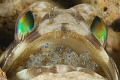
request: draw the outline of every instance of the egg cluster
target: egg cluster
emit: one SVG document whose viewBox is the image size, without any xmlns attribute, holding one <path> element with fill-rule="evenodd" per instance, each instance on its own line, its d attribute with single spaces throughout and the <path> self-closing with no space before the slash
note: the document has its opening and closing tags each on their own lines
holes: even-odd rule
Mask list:
<svg viewBox="0 0 120 80">
<path fill-rule="evenodd" d="M 28 61 L 27 59 L 26 63 L 25 67 L 27 68 L 32 67 L 37 67 L 42 65 L 44 66 L 53 65 L 60 64 L 71 65 L 77 67 L 82 67 L 90 69 L 94 71 L 97 69 L 95 68 L 99 66 L 95 63 L 96 62 L 91 60 L 91 57 L 87 56 L 89 55 L 88 51 L 87 51 L 84 53 L 77 54 L 76 52 L 71 50 L 69 47 L 65 47 L 63 44 L 57 45 L 50 45 L 48 42 L 46 45 L 41 47 L 40 50 L 35 53 L 34 53 L 30 55 Z"/>
</svg>

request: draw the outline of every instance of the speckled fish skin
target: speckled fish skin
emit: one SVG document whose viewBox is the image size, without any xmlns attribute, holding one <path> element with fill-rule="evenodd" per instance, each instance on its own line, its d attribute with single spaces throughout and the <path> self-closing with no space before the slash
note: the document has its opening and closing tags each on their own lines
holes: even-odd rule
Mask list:
<svg viewBox="0 0 120 80">
<path fill-rule="evenodd" d="M 11 72 L 20 60 L 26 56 L 30 55 L 28 53 L 33 50 L 33 51 L 38 49 L 43 43 L 47 43 L 44 41 L 51 40 L 63 40 L 64 43 L 69 44 L 71 44 L 70 43 L 66 43 L 68 39 L 73 39 L 76 41 L 83 43 L 86 48 L 90 50 L 92 56 L 96 61 L 99 66 L 103 69 L 109 80 L 118 80 L 118 72 L 117 68 L 115 64 L 112 60 L 107 54 L 107 53 L 104 49 L 102 44 L 94 37 L 90 29 L 90 26 L 96 15 L 97 16 L 100 18 L 102 18 L 102 16 L 97 12 L 95 8 L 88 4 L 83 4 L 77 5 L 69 9 L 59 9 L 55 7 L 51 4 L 46 2 L 35 2 L 24 10 L 22 11 L 20 15 L 28 11 L 32 11 L 33 13 L 34 18 L 35 22 L 34 24 L 34 28 L 26 37 L 23 41 L 19 41 L 18 37 L 17 39 L 17 34 L 15 31 L 15 40 L 6 50 L 2 55 L 0 58 L 0 64 L 2 68 L 3 71 L 7 72 L 7 74 L 10 74 Z M 73 44 L 73 43 L 77 45 L 77 42 L 74 42 L 71 40 L 68 40 L 68 41 L 72 41 L 71 43 Z M 20 16 L 17 18 L 19 19 Z M 34 74 L 33 75 L 34 77 Z"/>
</svg>

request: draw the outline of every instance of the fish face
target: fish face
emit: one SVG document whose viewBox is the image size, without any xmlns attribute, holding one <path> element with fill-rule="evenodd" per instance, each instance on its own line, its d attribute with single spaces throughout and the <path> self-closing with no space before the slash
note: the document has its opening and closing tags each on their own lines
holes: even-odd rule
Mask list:
<svg viewBox="0 0 120 80">
<path fill-rule="evenodd" d="M 39 67 L 44 66 L 63 65 L 67 65 L 75 67 L 81 67 L 89 69 L 97 73 L 110 80 L 118 80 L 118 71 L 116 66 L 113 60 L 109 57 L 107 53 L 104 49 L 106 43 L 107 33 L 107 26 L 105 21 L 103 18 L 97 11 L 94 7 L 88 4 L 83 4 L 77 5 L 69 9 L 60 9 L 55 7 L 51 4 L 47 2 L 39 2 L 39 1 L 34 3 L 21 12 L 16 22 L 15 40 L 14 41 L 4 52 L 1 56 L 0 59 L 0 64 L 2 68 L 3 71 L 7 72 L 7 75 L 12 76 L 15 74 L 21 74 L 20 72 L 24 70 L 28 70 L 30 72 L 27 74 L 32 73 L 31 67 L 34 71 L 34 69 L 39 69 Z M 32 76 L 37 76 L 33 74 L 32 74 Z M 20 76 L 15 76 L 18 77 Z"/>
</svg>

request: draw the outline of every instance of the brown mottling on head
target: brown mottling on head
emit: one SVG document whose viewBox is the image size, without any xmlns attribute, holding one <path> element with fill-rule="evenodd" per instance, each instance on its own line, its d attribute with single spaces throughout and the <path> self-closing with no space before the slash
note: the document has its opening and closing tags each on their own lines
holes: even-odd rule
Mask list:
<svg viewBox="0 0 120 80">
<path fill-rule="evenodd" d="M 69 23 L 62 23 L 61 30 L 63 31 L 67 31 L 67 27 L 65 26 Z"/>
<path fill-rule="evenodd" d="M 50 19 L 53 18 L 54 18 L 59 14 L 52 11 L 51 10 L 48 14 Z"/>
<path fill-rule="evenodd" d="M 86 69 L 81 69 L 78 71 L 83 72 L 87 74 L 91 74 L 90 75 L 94 76 L 95 74 L 92 70 Z"/>
<path fill-rule="evenodd" d="M 28 43 L 33 42 L 33 41 L 41 36 L 39 33 L 40 32 L 35 32 L 33 33 L 27 37 L 25 41 Z"/>
<path fill-rule="evenodd" d="M 37 68 L 28 68 L 27 70 L 27 74 L 29 74 L 35 76 L 36 76 L 43 73 L 41 70 L 43 69 L 40 70 L 39 68 L 39 72 Z"/>
<path fill-rule="evenodd" d="M 56 66 L 52 66 L 49 70 L 51 70 L 48 72 L 57 73 L 57 69 Z"/>
<path fill-rule="evenodd" d="M 52 19 L 56 17 L 59 13 L 58 13 L 51 11 L 45 15 L 42 19 L 41 22 L 42 22 L 47 19 Z"/>
<path fill-rule="evenodd" d="M 89 13 L 85 10 L 82 10 L 82 13 L 87 14 Z"/>
<path fill-rule="evenodd" d="M 49 19 L 49 14 L 46 14 L 41 20 L 40 22 L 43 22 L 44 20 Z"/>
<path fill-rule="evenodd" d="M 74 68 L 70 66 L 69 65 L 68 72 L 76 71 L 76 68 Z"/>
<path fill-rule="evenodd" d="M 96 39 L 94 35 L 91 34 L 84 37 L 91 42 L 95 47 L 97 49 L 101 50 L 101 46 L 102 46 L 100 42 Z"/>
<path fill-rule="evenodd" d="M 49 11 L 45 8 L 41 10 L 41 12 L 45 12 Z"/>
<path fill-rule="evenodd" d="M 71 13 L 73 12 L 70 13 L 75 19 L 81 21 L 79 20 L 85 21 L 83 17 L 78 13 Z"/>
<path fill-rule="evenodd" d="M 32 68 L 28 68 L 27 71 L 27 73 L 35 76 L 42 74 L 46 72 L 49 72 L 49 69 L 45 67 L 40 66 L 38 67 Z"/>
<path fill-rule="evenodd" d="M 49 23 L 46 24 L 48 25 L 54 23 L 54 19 L 49 19 Z"/>
<path fill-rule="evenodd" d="M 42 69 L 38 71 L 42 72 L 48 72 L 49 70 L 49 69 L 45 67 L 40 66 L 35 68 L 40 69 Z"/>
</svg>

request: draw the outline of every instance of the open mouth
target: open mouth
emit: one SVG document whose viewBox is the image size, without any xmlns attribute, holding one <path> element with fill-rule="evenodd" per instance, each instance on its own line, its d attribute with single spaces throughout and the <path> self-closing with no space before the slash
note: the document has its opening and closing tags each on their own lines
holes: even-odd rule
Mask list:
<svg viewBox="0 0 120 80">
<path fill-rule="evenodd" d="M 90 53 L 89 49 L 88 51 L 87 48 L 82 44 L 84 43 L 79 43 L 75 40 L 71 39 L 62 39 L 58 40 L 52 40 L 44 42 L 42 44 L 38 50 L 32 51 L 28 51 L 33 54 L 30 54 L 28 59 L 25 61 L 25 65 L 20 66 L 20 67 L 27 68 L 33 67 L 44 66 L 52 65 L 61 64 L 69 65 L 77 67 L 84 67 L 92 70 L 95 71 L 98 66 L 95 61 L 92 60 Z"/>
<path fill-rule="evenodd" d="M 62 34 L 63 36 L 62 32 L 56 32 L 56 35 L 60 35 L 58 36 L 54 36 L 55 33 L 50 33 L 45 35 L 41 38 L 39 38 L 35 40 L 31 43 L 30 42 L 26 44 L 28 46 L 23 47 L 22 45 L 21 49 L 22 47 L 24 50 L 20 52 L 21 51 L 16 51 L 18 55 L 17 57 L 13 62 L 11 66 L 8 71 L 9 76 L 13 75 L 13 72 L 16 73 L 21 71 L 25 69 L 33 68 L 37 68 L 41 66 L 49 66 L 61 64 L 62 65 L 67 65 L 75 67 L 81 67 L 86 68 L 98 73 L 99 74 L 106 78 L 107 78 L 107 76 L 104 71 L 103 68 L 106 64 L 101 65 L 102 60 L 103 61 L 98 54 L 99 53 L 93 44 L 89 42 L 86 38 L 77 34 L 70 32 L 71 33 L 70 35 L 69 32 L 66 32 L 63 37 Z M 27 39 L 21 44 L 20 45 L 24 44 L 24 43 Z M 68 33 L 69 35 L 68 37 Z M 20 50 L 20 46 L 19 48 Z M 14 57 L 13 55 L 12 57 Z M 12 75 L 11 73 L 12 71 Z"/>
<path fill-rule="evenodd" d="M 80 48 L 82 49 L 77 50 L 74 46 L 73 42 L 72 44 L 71 42 L 71 45 L 67 43 L 69 41 L 65 40 L 64 39 L 64 43 L 62 40 L 56 40 L 58 41 L 54 41 L 53 45 L 52 42 L 50 42 L 45 45 L 41 47 L 40 48 L 39 50 L 30 55 L 27 61 L 26 62 L 25 68 L 34 67 L 38 67 L 40 65 L 47 66 L 51 65 L 62 64 L 69 65 L 77 67 L 85 67 L 89 69 L 92 69 L 94 72 L 95 70 L 98 65 L 94 62 L 96 61 L 92 61 L 87 50 L 85 52 L 85 47 L 80 44 L 78 44 L 82 46 Z M 72 42 L 72 39 L 71 41 Z"/>
</svg>

